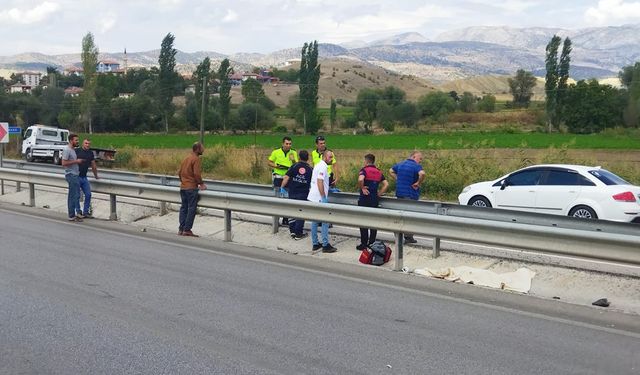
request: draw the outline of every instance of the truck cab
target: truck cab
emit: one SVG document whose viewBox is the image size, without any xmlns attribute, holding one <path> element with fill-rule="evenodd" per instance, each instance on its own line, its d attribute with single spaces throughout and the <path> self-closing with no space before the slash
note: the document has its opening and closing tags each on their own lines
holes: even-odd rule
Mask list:
<svg viewBox="0 0 640 375">
<path fill-rule="evenodd" d="M 21 153 L 25 160 L 31 162 L 37 159 L 44 159 L 53 161 L 54 164 L 61 164 L 62 151 L 68 144 L 69 130 L 43 125 L 37 124 L 28 127 L 24 132 Z"/>
</svg>

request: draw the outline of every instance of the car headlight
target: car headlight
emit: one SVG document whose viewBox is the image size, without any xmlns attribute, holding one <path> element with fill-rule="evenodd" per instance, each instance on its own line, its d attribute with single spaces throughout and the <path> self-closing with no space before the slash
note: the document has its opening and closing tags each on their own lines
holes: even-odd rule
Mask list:
<svg viewBox="0 0 640 375">
<path fill-rule="evenodd" d="M 471 186 L 466 186 L 462 191 L 462 193 L 466 193 L 471 190 Z"/>
</svg>

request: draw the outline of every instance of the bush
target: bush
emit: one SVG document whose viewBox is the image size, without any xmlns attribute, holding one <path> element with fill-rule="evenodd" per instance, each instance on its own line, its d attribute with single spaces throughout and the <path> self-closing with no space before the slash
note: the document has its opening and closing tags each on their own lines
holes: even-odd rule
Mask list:
<svg viewBox="0 0 640 375">
<path fill-rule="evenodd" d="M 494 112 L 496 108 L 496 98 L 494 95 L 488 94 L 482 97 L 479 101 L 477 105 L 478 110 L 485 112 Z"/>
<path fill-rule="evenodd" d="M 287 128 L 283 125 L 277 125 L 273 127 L 272 130 L 273 133 L 286 133 L 288 132 Z"/>
</svg>

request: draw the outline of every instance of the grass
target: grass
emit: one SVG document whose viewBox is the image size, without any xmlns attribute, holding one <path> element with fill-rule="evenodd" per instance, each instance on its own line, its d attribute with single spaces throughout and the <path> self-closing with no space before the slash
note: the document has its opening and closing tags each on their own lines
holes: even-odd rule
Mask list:
<svg viewBox="0 0 640 375">
<path fill-rule="evenodd" d="M 550 147 L 580 149 L 640 150 L 640 133 L 634 132 L 583 135 L 554 133 L 472 132 L 468 132 L 417 134 L 372 135 L 327 135 L 327 143 L 330 148 L 338 150 L 411 150 L 415 149 L 426 150 L 517 148 L 545 149 Z M 198 134 L 95 134 L 91 136 L 94 146 L 121 149 L 125 147 L 135 147 L 139 149 L 188 149 L 198 138 Z M 236 148 L 252 147 L 254 143 L 254 134 L 245 135 L 205 135 L 205 143 L 207 147 L 224 145 Z M 255 139 L 257 148 L 274 148 L 281 144 L 282 135 L 266 135 L 258 134 Z M 314 136 L 293 136 L 294 149 L 312 148 L 314 144 Z"/>
<path fill-rule="evenodd" d="M 456 201 L 457 196 L 466 185 L 476 182 L 494 179 L 521 167 L 541 163 L 562 163 L 592 165 L 601 165 L 635 184 L 640 184 L 640 163 L 637 152 L 578 150 L 551 147 L 544 149 L 478 149 L 456 150 L 430 150 L 425 152 L 423 163 L 427 178 L 422 188 L 423 198 L 435 200 Z M 270 148 L 238 148 L 222 145 L 216 145 L 207 149 L 202 158 L 203 172 L 206 177 L 213 179 L 252 182 L 266 184 L 270 183 L 270 172 L 266 162 Z M 128 147 L 121 150 L 124 156 L 117 162 L 120 168 L 143 172 L 175 175 L 181 160 L 187 155 L 187 150 L 163 149 L 141 149 Z M 362 166 L 363 155 L 369 151 L 357 150 L 341 150 L 337 155 L 340 171 L 339 188 L 343 191 L 356 192 L 358 171 Z M 378 167 L 387 175 L 387 171 L 395 163 L 406 158 L 407 151 L 391 150 L 370 150 L 376 155 Z M 395 183 L 391 181 L 390 192 L 394 191 Z"/>
</svg>

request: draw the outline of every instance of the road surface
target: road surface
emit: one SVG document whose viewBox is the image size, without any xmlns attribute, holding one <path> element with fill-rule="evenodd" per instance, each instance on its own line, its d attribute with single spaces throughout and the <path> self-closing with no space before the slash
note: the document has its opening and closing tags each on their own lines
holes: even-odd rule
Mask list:
<svg viewBox="0 0 640 375">
<path fill-rule="evenodd" d="M 82 223 L 68 223 L 59 214 L 41 215 L 0 210 L 0 374 L 470 374 L 640 374 L 640 318 L 558 303 L 464 285 L 457 285 L 365 267 L 359 267 L 276 252 L 159 233 L 140 232 L 120 224 L 86 220 Z"/>
</svg>

